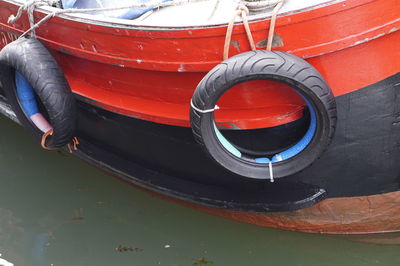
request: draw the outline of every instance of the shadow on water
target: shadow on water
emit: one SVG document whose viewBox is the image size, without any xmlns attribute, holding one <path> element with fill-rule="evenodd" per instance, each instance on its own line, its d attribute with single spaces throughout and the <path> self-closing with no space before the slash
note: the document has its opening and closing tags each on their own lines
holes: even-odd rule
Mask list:
<svg viewBox="0 0 400 266">
<path fill-rule="evenodd" d="M 152 196 L 113 178 L 103 173 L 72 156 L 66 156 L 56 152 L 44 151 L 37 147 L 22 128 L 5 118 L 0 117 L 0 251 L 2 258 L 20 266 L 52 265 L 56 266 L 153 265 L 300 265 L 400 265 L 399 246 L 393 245 L 381 245 L 349 241 L 348 237 L 317 235 L 282 231 L 258 227 L 204 214 Z"/>
</svg>

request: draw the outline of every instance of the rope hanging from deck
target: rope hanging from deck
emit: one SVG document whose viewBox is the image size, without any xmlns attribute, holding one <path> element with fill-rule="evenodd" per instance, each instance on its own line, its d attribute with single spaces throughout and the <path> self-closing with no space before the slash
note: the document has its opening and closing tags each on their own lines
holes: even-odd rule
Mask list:
<svg viewBox="0 0 400 266">
<path fill-rule="evenodd" d="M 284 0 L 278 0 L 278 2 L 272 12 L 271 17 L 269 30 L 268 35 L 267 43 L 267 47 L 266 49 L 271 52 L 273 39 L 275 29 L 276 19 L 278 13 L 282 6 L 284 2 Z"/>
<path fill-rule="evenodd" d="M 251 50 L 256 50 L 254 41 L 247 18 L 249 11 L 259 11 L 267 8 L 274 7 L 272 11 L 269 30 L 267 40 L 266 50 L 271 51 L 272 47 L 272 43 L 275 29 L 276 19 L 277 15 L 283 4 L 284 0 L 243 0 L 238 6 L 231 21 L 230 21 L 228 25 L 225 39 L 223 55 L 223 59 L 226 60 L 229 56 L 229 48 L 231 44 L 231 40 L 233 29 L 234 23 L 237 17 L 241 16 L 246 33 L 250 46 Z M 269 176 L 270 182 L 274 182 L 274 177 L 273 166 L 272 161 L 269 161 Z M 206 110 L 200 110 L 194 106 L 191 100 L 191 106 L 197 111 L 204 113 L 212 112 L 217 108 Z"/>
<path fill-rule="evenodd" d="M 245 29 L 247 35 L 251 50 L 255 50 L 256 49 L 254 41 L 249 24 L 247 18 L 250 10 L 253 11 L 261 10 L 267 8 L 274 7 L 273 11 L 272 9 L 270 24 L 267 40 L 266 50 L 271 51 L 277 15 L 283 4 L 284 0 L 243 0 L 238 6 L 235 12 L 233 17 L 229 23 L 227 29 L 224 46 L 223 56 L 223 60 L 226 60 L 229 56 L 229 48 L 231 44 L 231 40 L 233 29 L 234 23 L 237 17 L 241 17 L 243 21 L 243 25 Z"/>
<path fill-rule="evenodd" d="M 249 24 L 247 18 L 247 14 L 248 16 L 249 12 L 248 8 L 244 5 L 243 4 L 239 4 L 235 12 L 233 17 L 229 23 L 228 25 L 226 34 L 225 39 L 223 55 L 223 60 L 226 60 L 229 56 L 229 48 L 231 44 L 231 40 L 233 28 L 235 20 L 238 16 L 241 16 L 246 33 L 252 51 L 256 49 Z"/>
</svg>

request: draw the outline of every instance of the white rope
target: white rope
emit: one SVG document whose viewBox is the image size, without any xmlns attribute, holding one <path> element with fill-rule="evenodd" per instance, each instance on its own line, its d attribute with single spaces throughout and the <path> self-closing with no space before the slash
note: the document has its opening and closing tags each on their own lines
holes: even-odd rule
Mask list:
<svg viewBox="0 0 400 266">
<path fill-rule="evenodd" d="M 208 109 L 204 110 L 200 109 L 194 105 L 193 100 L 191 100 L 190 103 L 191 107 L 198 112 L 202 113 L 206 113 L 215 112 L 213 111 L 217 110 L 221 108 L 217 105 L 214 105 L 216 106 L 212 109 Z"/>
<path fill-rule="evenodd" d="M 279 1 L 275 7 L 272 12 L 270 23 L 269 31 L 268 35 L 267 48 L 265 48 L 269 51 L 271 51 L 272 47 L 272 43 L 274 35 L 275 26 L 276 22 L 276 18 L 278 13 L 284 2 L 284 0 L 279 0 Z"/>
<path fill-rule="evenodd" d="M 269 172 L 270 182 L 274 182 L 273 166 L 272 160 L 270 160 L 269 163 Z M 276 154 L 274 157 L 276 158 L 276 162 L 279 162 L 283 160 L 282 156 L 280 154 Z"/>
<path fill-rule="evenodd" d="M 274 181 L 273 169 L 272 166 L 273 168 L 272 163 L 272 161 L 269 161 L 269 172 L 270 182 L 273 183 Z"/>
<path fill-rule="evenodd" d="M 216 2 L 213 8 L 212 12 L 209 17 L 208 20 L 208 21 L 212 19 L 214 16 L 217 10 L 220 3 L 220 0 L 216 0 Z"/>
<path fill-rule="evenodd" d="M 16 15 L 10 15 L 8 19 L 8 23 L 13 23 L 17 21 L 21 16 L 24 10 L 26 10 L 28 14 L 28 18 L 30 25 L 32 29 L 34 25 L 34 17 L 33 12 L 36 7 L 48 5 L 51 6 L 55 5 L 59 5 L 59 0 L 30 0 L 21 6 L 18 10 Z M 33 31 L 31 36 L 35 37 L 35 32 Z"/>
<path fill-rule="evenodd" d="M 281 0 L 242 0 L 243 4 L 251 11 L 258 11 L 263 10 L 269 8 L 275 7 L 280 1 Z"/>
<path fill-rule="evenodd" d="M 27 10 L 33 6 L 52 5 L 56 4 L 60 1 L 56 0 L 30 0 L 21 6 L 18 10 L 16 15 L 10 15 L 8 19 L 8 23 L 13 23 L 21 17 L 22 13 L 23 10 Z"/>
<path fill-rule="evenodd" d="M 41 24 L 55 16 L 63 14 L 82 13 L 87 13 L 103 11 L 113 11 L 126 9 L 137 8 L 159 8 L 163 7 L 172 6 L 182 5 L 195 2 L 203 2 L 209 0 L 176 0 L 167 2 L 153 1 L 145 3 L 140 3 L 117 7 L 103 8 L 96 8 L 78 9 L 74 8 L 66 9 L 60 9 L 48 14 L 38 22 L 35 24 L 33 24 L 33 11 L 36 7 L 46 5 L 54 5 L 60 1 L 54 0 L 31 0 L 26 3 L 20 7 L 16 15 L 11 15 L 8 20 L 9 23 L 13 23 L 18 20 L 21 16 L 23 10 L 27 10 L 31 25 L 32 26 L 19 37 L 21 38 L 38 28 Z"/>
</svg>

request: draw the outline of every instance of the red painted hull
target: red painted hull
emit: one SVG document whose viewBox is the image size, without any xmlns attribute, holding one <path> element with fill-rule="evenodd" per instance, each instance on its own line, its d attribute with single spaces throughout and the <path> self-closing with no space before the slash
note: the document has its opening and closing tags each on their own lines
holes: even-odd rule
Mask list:
<svg viewBox="0 0 400 266">
<path fill-rule="evenodd" d="M 39 38 L 49 47 L 66 75 L 73 91 L 94 104 L 111 111 L 159 123 L 180 126 L 189 126 L 189 102 L 195 88 L 205 73 L 222 60 L 222 55 L 226 26 L 171 28 L 138 27 L 99 23 L 95 21 L 74 19 L 70 17 L 55 17 L 40 27 L 37 31 Z M 400 21 L 399 17 L 400 7 L 397 0 L 350 0 L 348 1 L 333 1 L 323 6 L 279 16 L 277 21 L 276 34 L 279 38 L 277 50 L 287 51 L 304 58 L 323 74 L 336 96 L 350 92 L 383 79 L 397 72 L 400 67 L 398 43 L 400 43 Z M 296 120 L 302 116 L 303 101 L 288 89 L 275 84 L 246 83 L 224 96 L 220 104 L 221 110 L 215 115 L 220 126 L 245 129 L 275 126 Z M 7 44 L 28 28 L 28 22 L 25 16 L 14 25 L 7 24 L 7 18 L 16 11 L 16 5 L 11 1 L 2 1 L 0 7 L 0 26 L 2 45 Z M 234 28 L 232 40 L 231 55 L 250 50 L 242 24 Z M 258 48 L 263 50 L 269 23 L 269 18 L 249 23 Z M 37 18 L 45 16 L 43 12 L 35 12 Z"/>
</svg>

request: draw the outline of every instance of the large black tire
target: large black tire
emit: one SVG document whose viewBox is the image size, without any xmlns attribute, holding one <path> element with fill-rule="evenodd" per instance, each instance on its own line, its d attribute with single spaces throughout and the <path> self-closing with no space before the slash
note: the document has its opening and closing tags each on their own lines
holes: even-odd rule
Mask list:
<svg viewBox="0 0 400 266">
<path fill-rule="evenodd" d="M 50 148 L 59 148 L 69 143 L 75 135 L 77 115 L 74 96 L 64 75 L 55 60 L 49 52 L 38 40 L 31 38 L 21 38 L 5 46 L 0 53 L 0 80 L 8 102 L 10 103 L 20 122 L 31 134 L 39 143 L 43 134 L 32 122 L 26 115 L 19 102 L 17 95 L 15 80 L 15 72 L 17 71 L 23 75 L 33 88 L 37 97 L 42 112 L 54 129 L 53 134 L 47 138 L 46 146 Z"/>
<path fill-rule="evenodd" d="M 239 83 L 254 80 L 272 80 L 289 85 L 309 101 L 315 111 L 317 124 L 314 136 L 311 141 L 304 150 L 295 156 L 283 161 L 273 163 L 273 172 L 274 178 L 279 178 L 289 176 L 298 172 L 309 166 L 320 157 L 330 144 L 335 131 L 337 115 L 335 99 L 330 88 L 319 72 L 312 66 L 302 59 L 288 53 L 277 51 L 266 51 L 258 50 L 240 54 L 226 60 L 215 67 L 202 79 L 195 91 L 192 100 L 195 107 L 202 110 L 213 109 L 221 95 Z M 191 108 L 190 119 L 193 133 L 196 140 L 202 147 L 218 164 L 235 173 L 250 178 L 265 179 L 269 178 L 269 165 L 254 162 L 245 158 L 239 158 L 225 149 L 218 139 L 214 127 L 214 112 L 203 113 Z"/>
</svg>

